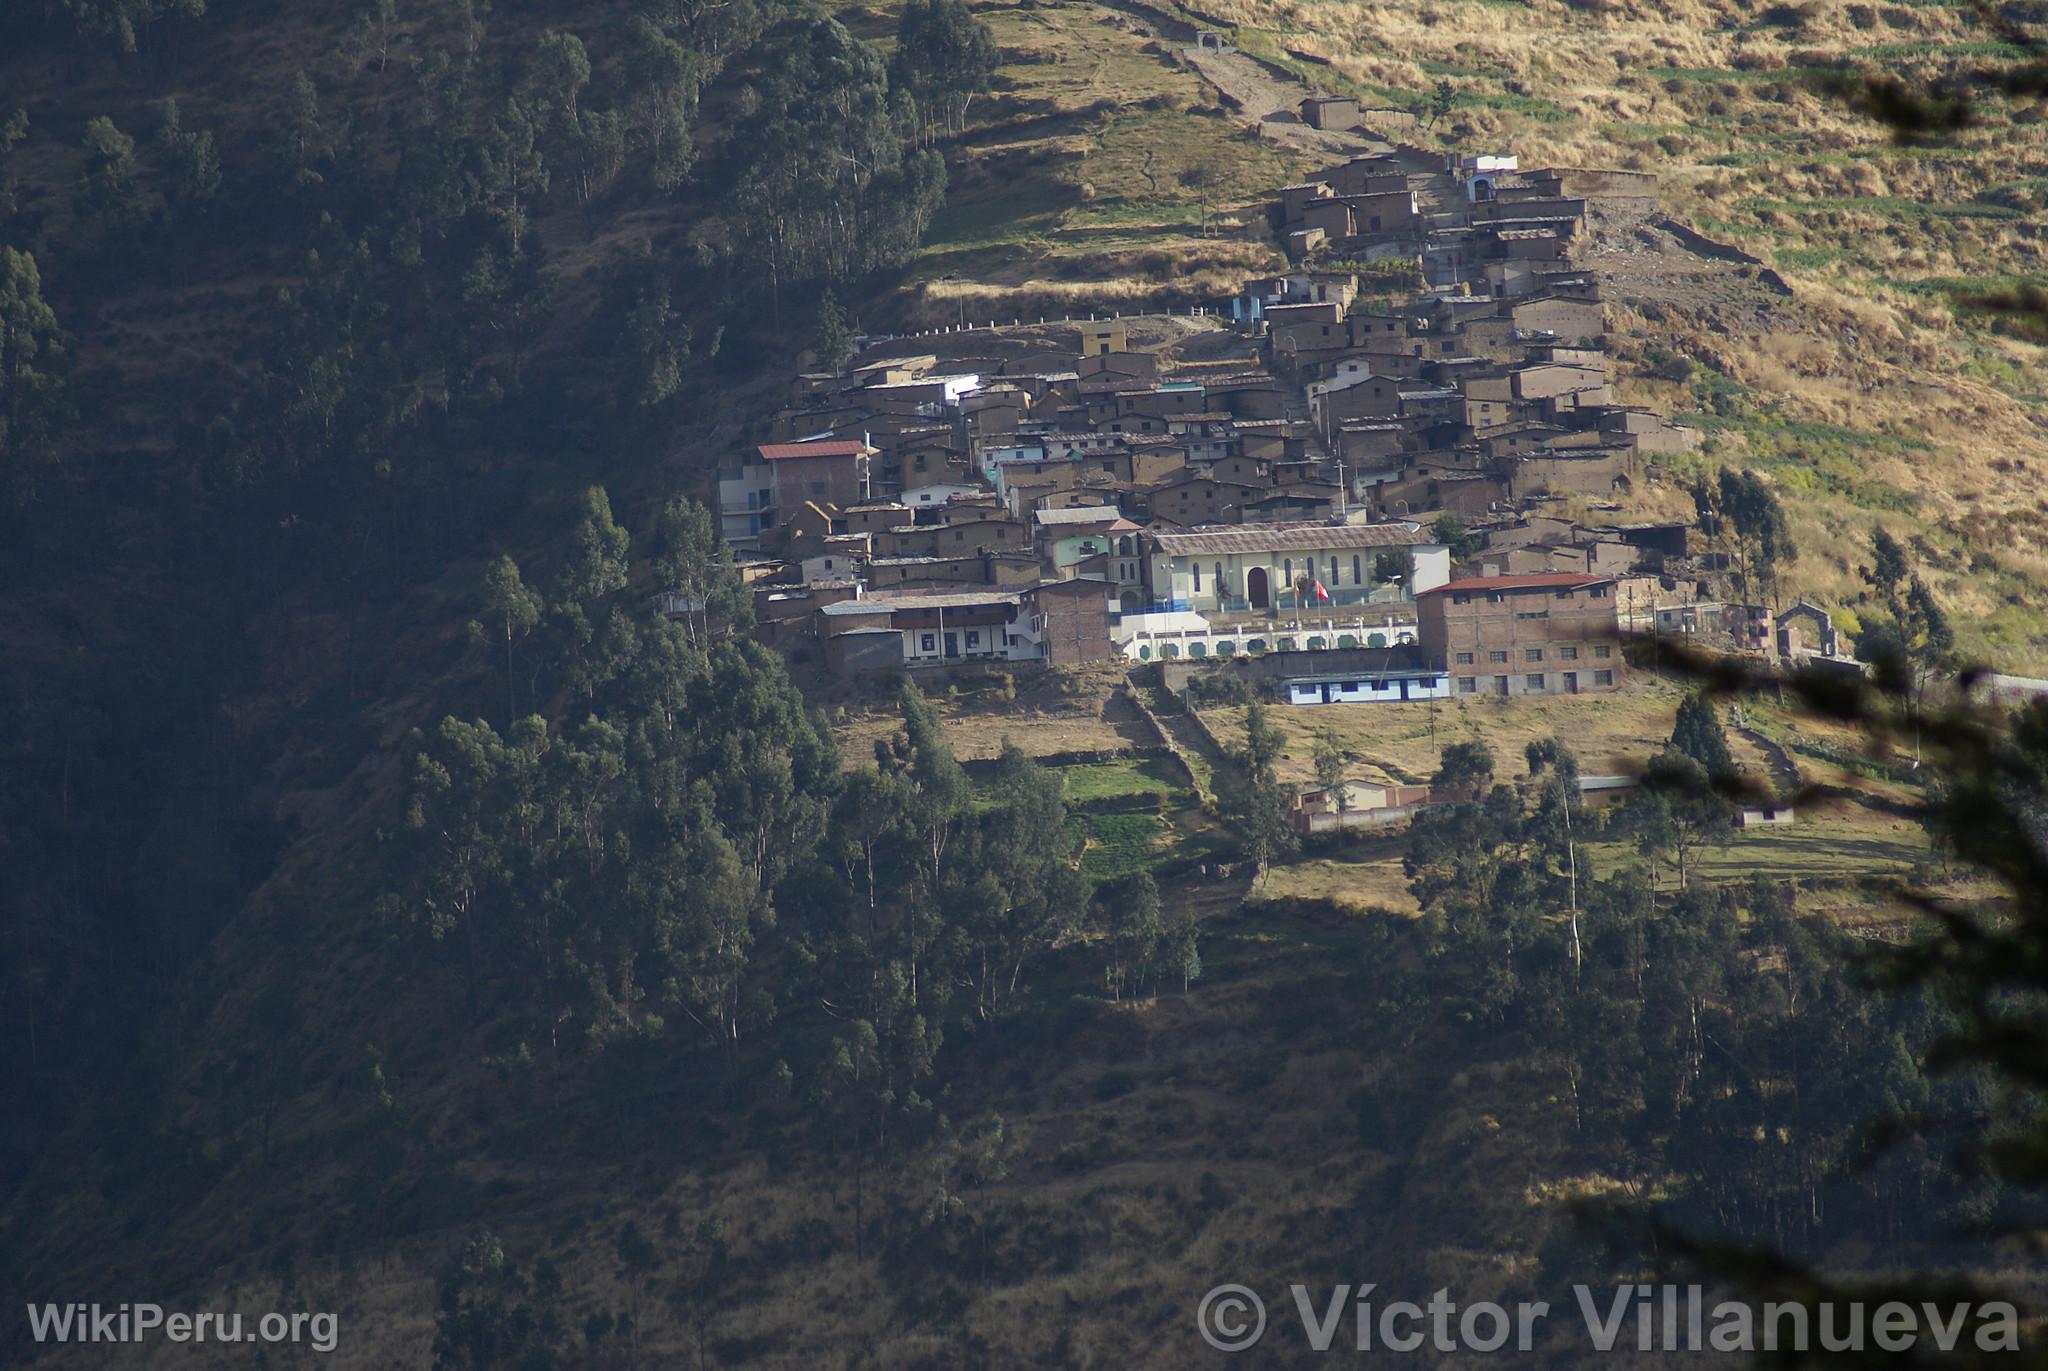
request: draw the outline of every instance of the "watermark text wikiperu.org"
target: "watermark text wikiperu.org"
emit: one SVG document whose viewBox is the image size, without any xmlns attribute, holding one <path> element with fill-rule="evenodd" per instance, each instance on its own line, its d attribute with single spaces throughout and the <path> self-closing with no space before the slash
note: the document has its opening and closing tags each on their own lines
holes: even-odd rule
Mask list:
<svg viewBox="0 0 2048 1371">
<path fill-rule="evenodd" d="M 257 1315 L 209 1310 L 195 1312 L 169 1311 L 159 1304 L 147 1302 L 28 1304 L 25 1309 L 33 1342 L 44 1345 L 108 1345 L 162 1342 L 181 1344 L 293 1344 L 323 1354 L 333 1352 L 338 1344 L 338 1318 L 333 1312 L 269 1312 Z"/>
</svg>

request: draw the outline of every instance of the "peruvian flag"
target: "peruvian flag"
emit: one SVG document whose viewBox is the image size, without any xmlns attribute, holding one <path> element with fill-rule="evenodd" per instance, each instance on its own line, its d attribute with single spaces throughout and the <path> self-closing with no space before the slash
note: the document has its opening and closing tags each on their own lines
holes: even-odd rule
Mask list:
<svg viewBox="0 0 2048 1371">
<path fill-rule="evenodd" d="M 1314 584 L 1313 588 L 1316 599 L 1323 602 L 1329 602 L 1331 597 L 1329 592 L 1319 579 Z"/>
</svg>

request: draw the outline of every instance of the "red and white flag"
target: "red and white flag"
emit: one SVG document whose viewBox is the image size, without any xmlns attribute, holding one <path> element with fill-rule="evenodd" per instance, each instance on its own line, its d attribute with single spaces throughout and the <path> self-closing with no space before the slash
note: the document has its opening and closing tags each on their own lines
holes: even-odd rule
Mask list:
<svg viewBox="0 0 2048 1371">
<path fill-rule="evenodd" d="M 1319 601 L 1327 602 L 1331 600 L 1330 593 L 1319 580 L 1314 583 L 1314 594 Z"/>
</svg>

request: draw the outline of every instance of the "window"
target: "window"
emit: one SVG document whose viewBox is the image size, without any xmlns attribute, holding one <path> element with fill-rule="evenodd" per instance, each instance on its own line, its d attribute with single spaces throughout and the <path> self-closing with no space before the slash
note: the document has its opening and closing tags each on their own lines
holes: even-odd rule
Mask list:
<svg viewBox="0 0 2048 1371">
<path fill-rule="evenodd" d="M 1212 573 L 1214 592 L 1220 595 L 1224 593 L 1224 584 L 1223 569 L 1220 561 L 1212 563 Z"/>
<path fill-rule="evenodd" d="M 1544 687 L 1544 675 L 1540 673 L 1529 673 L 1526 678 L 1527 689 L 1541 691 Z"/>
<path fill-rule="evenodd" d="M 1201 569 L 1198 563 L 1195 563 L 1191 566 L 1194 592 L 1199 594 L 1202 590 L 1202 584 Z"/>
<path fill-rule="evenodd" d="M 1591 588 L 1590 594 L 1593 599 L 1604 599 L 1608 597 L 1609 586 L 1595 586 Z"/>
<path fill-rule="evenodd" d="M 1541 663 L 1544 659 L 1544 650 L 1540 648 L 1530 648 L 1525 650 L 1525 661 L 1532 663 Z"/>
<path fill-rule="evenodd" d="M 1544 620 L 1548 618 L 1548 610 L 1540 611 L 1518 611 L 1515 616 L 1517 620 L 1526 621 Z"/>
<path fill-rule="evenodd" d="M 1495 604 L 1500 604 L 1505 602 L 1505 595 L 1501 592 L 1489 592 L 1487 597 L 1488 603 Z"/>
<path fill-rule="evenodd" d="M 1611 645 L 1601 644 L 1595 646 L 1593 652 L 1596 659 L 1604 660 L 1611 659 L 1612 651 Z"/>
<path fill-rule="evenodd" d="M 1491 650 L 1488 654 L 1488 662 L 1496 664 L 1503 664 L 1508 661 L 1509 653 L 1504 650 Z"/>
<path fill-rule="evenodd" d="M 1457 665 L 1469 665 L 1474 663 L 1474 653 L 1469 652 L 1457 652 L 1455 660 Z"/>
<path fill-rule="evenodd" d="M 1613 672 L 1609 670 L 1597 670 L 1593 673 L 1595 685 L 1608 686 L 1613 684 Z"/>
<path fill-rule="evenodd" d="M 936 646 L 935 635 L 931 633 L 921 634 L 921 650 L 928 653 L 934 651 Z"/>
<path fill-rule="evenodd" d="M 980 644 L 980 630 L 968 630 L 966 633 L 966 645 L 970 648 L 978 647 Z"/>
<path fill-rule="evenodd" d="M 1457 677 L 1457 688 L 1460 694 L 1476 693 L 1476 677 L 1466 676 Z"/>
<path fill-rule="evenodd" d="M 1560 648 L 1560 655 L 1562 660 L 1571 661 L 1576 661 L 1579 656 L 1578 648 L 1574 645 L 1568 645 Z"/>
<path fill-rule="evenodd" d="M 1352 566 L 1354 585 L 1363 585 L 1362 570 L 1362 560 L 1360 556 L 1354 555 L 1352 559 Z"/>
<path fill-rule="evenodd" d="M 1454 605 L 1464 605 L 1470 603 L 1471 597 L 1468 593 L 1454 592 L 1452 597 Z"/>
<path fill-rule="evenodd" d="M 1333 555 L 1329 560 L 1329 584 L 1332 588 L 1340 582 L 1338 559 Z"/>
<path fill-rule="evenodd" d="M 1293 571 L 1291 558 L 1283 559 L 1283 579 L 1291 585 L 1293 578 Z"/>
</svg>

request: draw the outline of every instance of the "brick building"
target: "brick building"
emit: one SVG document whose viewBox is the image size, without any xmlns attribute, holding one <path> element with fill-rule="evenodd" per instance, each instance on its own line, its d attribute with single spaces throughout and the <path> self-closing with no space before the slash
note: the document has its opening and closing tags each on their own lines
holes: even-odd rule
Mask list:
<svg viewBox="0 0 2048 1371">
<path fill-rule="evenodd" d="M 1116 611 L 1115 588 L 1104 581 L 1086 577 L 1044 582 L 1024 594 L 1029 625 L 1047 663 L 1071 666 L 1118 658 L 1119 650 L 1111 635 L 1112 616 Z"/>
<path fill-rule="evenodd" d="M 1562 573 L 1457 579 L 1424 593 L 1418 600 L 1418 638 L 1425 661 L 1451 675 L 1454 694 L 1509 696 L 1616 689 L 1623 683 L 1624 670 L 1613 578 Z"/>
<path fill-rule="evenodd" d="M 788 511 L 807 500 L 821 500 L 841 508 L 869 499 L 869 465 L 877 450 L 857 439 L 816 442 L 761 445 L 756 453 L 771 475 L 778 509 Z"/>
</svg>

